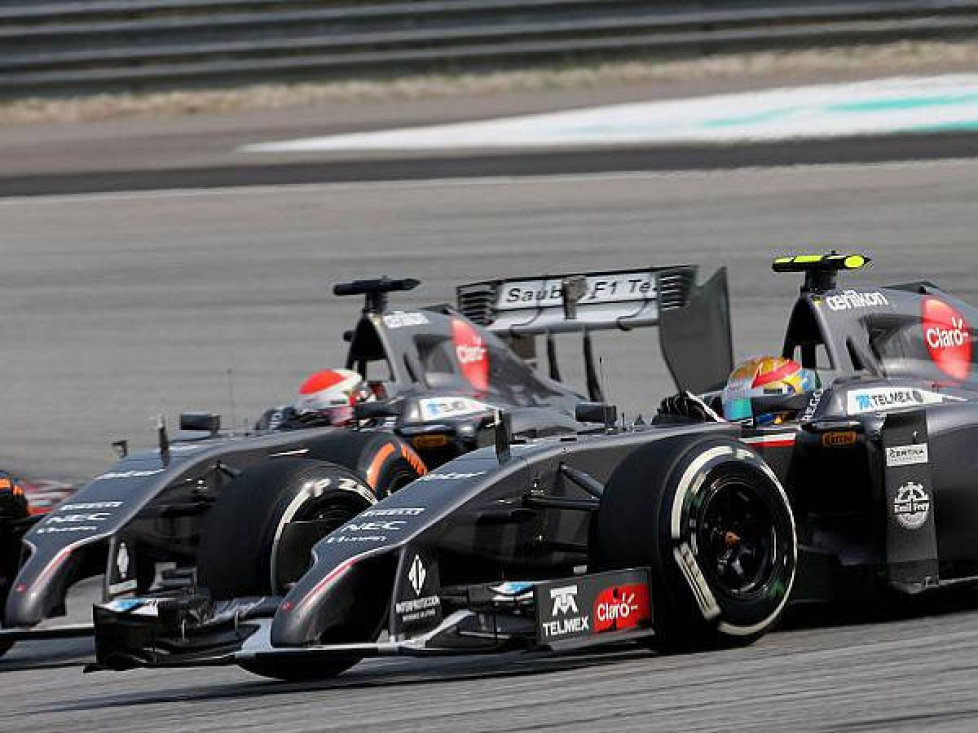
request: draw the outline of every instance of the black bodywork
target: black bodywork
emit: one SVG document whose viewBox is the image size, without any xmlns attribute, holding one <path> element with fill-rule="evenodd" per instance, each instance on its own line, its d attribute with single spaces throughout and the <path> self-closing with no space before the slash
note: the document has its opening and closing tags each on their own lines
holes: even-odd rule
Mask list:
<svg viewBox="0 0 978 733">
<path fill-rule="evenodd" d="M 781 481 L 791 502 L 798 538 L 798 571 L 789 602 L 825 602 L 892 591 L 908 594 L 978 580 L 978 495 L 973 484 L 978 461 L 978 394 L 972 345 L 977 311 L 928 282 L 882 288 L 837 288 L 834 271 L 845 266 L 839 259 L 806 258 L 797 263 L 781 261 L 781 270 L 808 272 L 806 284 L 790 315 L 782 353 L 821 373 L 823 387 L 809 396 L 758 400 L 754 410 L 780 414 L 772 425 L 734 424 L 668 408 L 651 424 L 611 427 L 547 439 L 507 441 L 457 458 L 384 500 L 314 545 L 314 565 L 284 597 L 211 602 L 204 591 L 176 596 L 123 600 L 96 609 L 98 660 L 102 667 L 236 662 L 250 668 L 263 660 L 318 659 L 396 653 L 423 654 L 502 649 L 516 644 L 547 646 L 648 634 L 654 608 L 643 607 L 641 622 L 629 627 L 555 629 L 550 603 L 570 586 L 590 599 L 604 590 L 660 583 L 645 567 L 609 575 L 587 573 L 594 528 L 591 521 L 607 480 L 629 455 L 654 443 L 695 435 L 730 436 L 757 451 Z M 352 616 L 370 619 L 371 635 L 351 631 Z M 720 408 L 717 392 L 707 392 L 698 403 Z M 483 322 L 492 329 L 495 316 L 488 308 Z M 384 531 L 364 519 L 383 520 Z M 497 288 L 489 304 L 507 292 Z"/>
<path fill-rule="evenodd" d="M 350 459 L 343 453 L 354 435 L 376 434 L 378 450 L 392 444 L 424 472 L 494 440 L 492 426 L 503 409 L 511 432 L 524 438 L 573 434 L 582 427 L 573 414 L 582 396 L 560 382 L 537 372 L 497 333 L 448 305 L 402 311 L 388 306 L 388 293 L 416 287 L 417 281 L 385 279 L 338 284 L 337 295 L 363 295 L 366 301 L 362 316 L 345 336 L 349 343 L 347 366 L 363 374 L 377 399 L 358 406 L 357 428 L 322 427 L 278 420 L 279 429 L 259 429 L 243 434 L 218 433 L 215 421 L 192 415 L 187 424 L 214 430 L 197 439 L 169 441 L 162 432 L 158 450 L 129 455 L 90 482 L 24 535 L 21 570 L 6 589 L 0 638 L 13 639 L 80 633 L 86 628 L 57 626 L 69 587 L 82 578 L 104 574 L 104 600 L 194 586 L 197 548 L 207 513 L 226 486 L 245 468 L 264 461 L 299 455 L 344 465 L 370 480 L 367 452 Z M 608 276 L 637 278 L 650 286 L 613 301 L 613 309 L 588 327 L 627 328 L 655 325 L 661 312 L 682 308 L 700 292 L 695 284 L 695 267 L 650 269 Z M 676 290 L 659 308 L 659 277 Z M 580 306 L 586 312 L 592 295 L 583 293 Z M 371 486 L 379 498 L 390 487 Z M 641 320 L 626 320 L 639 311 Z"/>
</svg>

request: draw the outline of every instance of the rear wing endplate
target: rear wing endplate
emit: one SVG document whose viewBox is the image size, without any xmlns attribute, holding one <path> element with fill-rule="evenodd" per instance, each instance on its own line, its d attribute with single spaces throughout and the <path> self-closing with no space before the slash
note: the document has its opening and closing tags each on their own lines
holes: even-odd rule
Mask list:
<svg viewBox="0 0 978 733">
<path fill-rule="evenodd" d="M 527 354 L 525 340 L 536 336 L 580 332 L 587 338 L 591 331 L 632 329 L 659 326 L 663 354 L 678 389 L 699 393 L 709 391 L 723 384 L 732 369 L 732 349 L 726 271 L 722 268 L 705 284 L 697 285 L 697 267 L 679 266 L 488 281 L 459 286 L 457 292 L 459 310 L 472 321 L 513 342 L 525 342 L 515 348 L 520 353 Z"/>
</svg>

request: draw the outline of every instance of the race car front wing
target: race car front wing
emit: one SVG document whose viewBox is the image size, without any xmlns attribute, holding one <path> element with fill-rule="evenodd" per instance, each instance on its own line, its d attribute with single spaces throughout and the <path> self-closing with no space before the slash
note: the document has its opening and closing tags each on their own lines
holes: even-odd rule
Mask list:
<svg viewBox="0 0 978 733">
<path fill-rule="evenodd" d="M 246 598 L 215 602 L 199 593 L 117 600 L 94 607 L 96 663 L 87 670 L 183 666 L 223 665 L 265 658 L 305 658 L 355 655 L 365 657 L 402 655 L 419 656 L 497 652 L 522 649 L 565 649 L 645 638 L 653 633 L 648 568 L 584 574 L 556 580 L 494 583 L 447 590 L 440 600 L 448 611 L 435 627 L 407 637 L 384 633 L 373 642 L 285 647 L 271 645 L 270 628 L 281 597 Z"/>
</svg>

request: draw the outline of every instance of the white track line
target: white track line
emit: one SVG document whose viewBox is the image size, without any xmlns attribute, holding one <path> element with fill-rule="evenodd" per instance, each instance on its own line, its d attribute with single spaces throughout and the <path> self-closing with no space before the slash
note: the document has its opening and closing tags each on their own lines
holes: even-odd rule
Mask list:
<svg viewBox="0 0 978 733">
<path fill-rule="evenodd" d="M 237 149 L 244 153 L 300 153 L 334 151 L 424 150 L 613 146 L 644 144 L 763 142 L 788 140 L 951 130 L 978 130 L 978 73 L 921 77 L 897 77 L 850 83 L 825 84 L 669 100 L 610 105 L 556 112 L 468 122 L 250 144 Z"/>
</svg>

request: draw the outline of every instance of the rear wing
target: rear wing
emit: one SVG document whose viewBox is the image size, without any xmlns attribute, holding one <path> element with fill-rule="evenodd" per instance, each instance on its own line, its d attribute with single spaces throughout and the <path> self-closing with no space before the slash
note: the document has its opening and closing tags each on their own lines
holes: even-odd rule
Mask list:
<svg viewBox="0 0 978 733">
<path fill-rule="evenodd" d="M 592 331 L 633 329 L 659 326 L 662 352 L 678 389 L 699 393 L 712 390 L 726 382 L 733 362 L 726 270 L 721 267 L 704 285 L 698 285 L 696 266 L 678 266 L 485 281 L 457 287 L 458 308 L 467 318 L 506 339 L 523 358 L 534 359 L 536 354 L 535 336 L 546 335 L 551 377 L 560 380 L 552 336 L 562 333 L 583 333 L 589 392 L 593 400 L 600 397 L 600 387 L 594 374 L 590 337 Z"/>
</svg>

